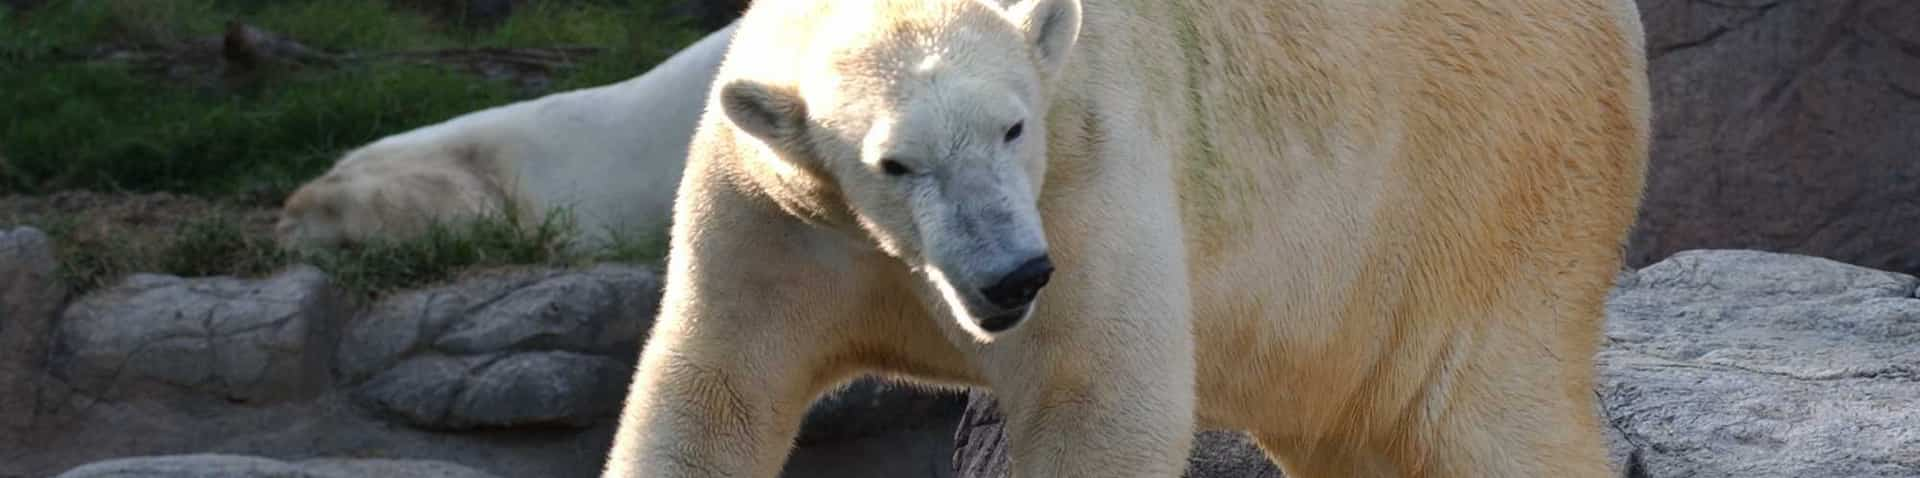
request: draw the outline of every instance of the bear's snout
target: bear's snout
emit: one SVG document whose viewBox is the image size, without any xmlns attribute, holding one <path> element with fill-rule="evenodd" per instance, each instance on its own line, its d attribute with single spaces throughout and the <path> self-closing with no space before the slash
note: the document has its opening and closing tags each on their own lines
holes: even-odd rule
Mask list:
<svg viewBox="0 0 1920 478">
<path fill-rule="evenodd" d="M 991 286 L 981 290 L 981 295 L 994 305 L 1007 310 L 1020 309 L 1031 303 L 1040 291 L 1049 281 L 1054 268 L 1048 256 L 1044 254 L 1021 263 L 1011 271 L 1005 274 Z"/>
</svg>

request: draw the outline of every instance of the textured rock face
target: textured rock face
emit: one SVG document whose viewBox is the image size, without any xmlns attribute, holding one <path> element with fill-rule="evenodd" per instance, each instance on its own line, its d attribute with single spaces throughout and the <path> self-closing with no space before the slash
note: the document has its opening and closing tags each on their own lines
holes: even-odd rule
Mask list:
<svg viewBox="0 0 1920 478">
<path fill-rule="evenodd" d="M 0 231 L 0 392 L 0 422 L 0 447 L 10 445 L 5 432 L 28 426 L 38 406 L 37 399 L 42 386 L 40 375 L 53 321 L 64 302 L 66 292 L 55 274 L 56 263 L 47 236 L 31 227 Z"/>
<path fill-rule="evenodd" d="M 69 306 L 58 326 L 57 345 L 50 364 L 54 375 L 90 396 L 111 398 L 136 393 L 163 393 L 182 388 L 235 401 L 265 401 L 309 396 L 327 387 L 336 316 L 349 308 L 321 271 L 303 266 L 261 282 L 228 278 L 187 279 L 157 275 L 134 275 L 117 286 L 85 298 Z"/>
<path fill-rule="evenodd" d="M 586 426 L 611 417 L 621 404 L 639 346 L 657 308 L 658 281 L 649 270 L 609 264 L 578 273 L 539 271 L 515 273 L 410 293 L 387 300 L 353 322 L 340 345 L 340 374 L 354 389 L 354 397 L 366 406 L 424 428 L 450 430 L 528 425 Z"/>
<path fill-rule="evenodd" d="M 1603 400 L 1615 462 L 1637 453 L 1646 478 L 1719 477 L 1920 477 L 1920 345 L 1920 281 L 1909 275 L 1884 272 L 1812 257 L 1749 251 L 1692 251 L 1622 276 L 1608 304 L 1607 345 L 1598 356 L 1600 379 L 1596 392 Z M 956 476 L 971 478 L 1004 477 L 1007 465 L 1000 419 L 989 397 L 974 395 L 956 437 Z M 1258 451 L 1237 434 L 1202 434 L 1186 475 L 1192 478 L 1279 476 Z"/>
<path fill-rule="evenodd" d="M 36 322 L 44 322 L 64 301 L 65 291 L 55 274 L 57 265 L 47 236 L 39 230 L 31 228 L 20 228 L 11 230 L 0 230 L 0 337 L 13 337 L 31 334 Z"/>
<path fill-rule="evenodd" d="M 1639 0 L 1648 35 L 1654 114 L 1653 158 L 1642 219 L 1632 237 L 1629 263 L 1639 268 L 1680 250 L 1710 248 L 1755 249 L 1813 255 L 1890 271 L 1920 274 L 1920 175 L 1920 57 L 1920 2 L 1903 0 Z"/>
</svg>

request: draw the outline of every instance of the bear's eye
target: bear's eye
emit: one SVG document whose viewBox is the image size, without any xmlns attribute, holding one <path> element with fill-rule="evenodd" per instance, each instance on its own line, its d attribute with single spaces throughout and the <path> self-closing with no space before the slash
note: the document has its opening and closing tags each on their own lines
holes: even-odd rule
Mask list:
<svg viewBox="0 0 1920 478">
<path fill-rule="evenodd" d="M 1023 121 L 1016 123 L 1007 129 L 1004 140 L 1006 142 L 1011 142 L 1019 138 L 1023 131 Z"/>
<path fill-rule="evenodd" d="M 912 172 L 909 168 L 899 161 L 891 158 L 885 158 L 880 161 L 880 165 L 883 172 L 888 175 L 897 177 L 907 175 Z"/>
</svg>

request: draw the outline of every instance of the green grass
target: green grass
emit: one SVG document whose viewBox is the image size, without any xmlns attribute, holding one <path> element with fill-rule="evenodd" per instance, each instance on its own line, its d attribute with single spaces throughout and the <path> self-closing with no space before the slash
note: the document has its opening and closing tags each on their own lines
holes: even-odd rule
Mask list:
<svg viewBox="0 0 1920 478">
<path fill-rule="evenodd" d="M 569 214 L 563 210 L 551 211 L 537 224 L 512 216 L 496 216 L 461 222 L 432 224 L 424 235 L 406 240 L 369 243 L 350 248 L 290 256 L 284 259 L 313 264 L 326 272 L 346 290 L 363 295 L 374 295 L 446 281 L 463 271 L 496 267 L 530 265 L 566 268 L 598 263 L 654 263 L 664 255 L 664 243 L 651 240 L 632 240 L 616 237 L 610 243 L 594 247 L 577 247 L 581 238 Z"/>
<path fill-rule="evenodd" d="M 0 130 L 0 193 L 38 194 L 67 189 L 185 193 L 214 197 L 252 197 L 270 203 L 322 171 L 343 151 L 379 138 L 483 108 L 561 90 L 601 85 L 635 76 L 696 39 L 701 34 L 679 26 L 648 2 L 545 1 L 527 4 L 504 23 L 486 31 L 467 30 L 384 0 L 56 0 L 28 12 L 0 11 L 0 111 L 11 112 Z M 194 40 L 219 34 L 228 19 L 237 19 L 330 53 L 374 56 L 386 52 L 475 47 L 594 46 L 603 52 L 556 73 L 547 89 L 524 92 L 508 81 L 490 80 L 448 66 L 375 59 L 275 71 L 237 80 L 208 67 L 195 76 L 192 64 L 160 63 L 179 71 L 170 74 L 148 62 L 91 59 L 88 52 L 103 47 L 142 52 L 176 51 Z"/>
<path fill-rule="evenodd" d="M 158 270 L 170 274 L 189 277 L 224 275 L 256 276 L 272 272 L 286 265 L 290 256 L 281 252 L 271 240 L 265 237 L 249 235 L 236 218 L 227 214 L 214 214 L 207 217 L 193 219 L 179 225 L 171 241 L 164 244 L 154 257 Z"/>
<path fill-rule="evenodd" d="M 373 243 L 315 254 L 302 258 L 324 270 L 347 289 L 363 293 L 376 293 L 438 282 L 451 278 L 460 271 L 489 266 L 524 265 L 544 265 L 561 266 L 578 264 L 594 257 L 570 252 L 569 244 L 576 238 L 568 222 L 551 218 L 538 224 L 523 225 L 517 218 L 493 217 L 474 221 L 432 225 L 425 234 L 409 240 Z"/>
</svg>

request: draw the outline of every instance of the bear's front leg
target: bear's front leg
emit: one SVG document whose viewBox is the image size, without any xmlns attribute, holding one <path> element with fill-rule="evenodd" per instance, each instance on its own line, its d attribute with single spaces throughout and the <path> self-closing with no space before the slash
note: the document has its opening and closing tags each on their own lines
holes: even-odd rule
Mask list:
<svg viewBox="0 0 1920 478">
<path fill-rule="evenodd" d="M 668 311 L 643 351 L 603 476 L 609 478 L 775 477 L 782 466 L 807 402 L 805 389 L 780 379 L 789 375 L 766 343 L 750 339 L 758 334 L 745 334 L 722 340 L 715 332 L 731 328 L 693 322 L 754 321 L 742 316 Z"/>
<path fill-rule="evenodd" d="M 1138 206 L 1141 195 L 1171 194 L 1169 184 L 1134 184 L 1123 187 L 1061 188 L 1080 192 L 1054 199 L 1045 216 L 1058 272 L 1036 301 L 1036 312 L 1027 322 L 980 347 L 984 371 L 1005 413 L 1014 478 L 1072 477 L 1179 477 L 1185 467 L 1195 426 L 1195 357 L 1181 236 L 1175 202 Z"/>
<path fill-rule="evenodd" d="M 642 353 L 603 475 L 607 478 L 774 478 L 782 467 L 808 405 L 826 384 L 815 367 L 821 342 L 817 332 L 836 311 L 808 297 L 834 297 L 832 293 L 799 290 L 801 285 L 827 283 L 812 274 L 818 272 L 792 259 L 803 254 L 776 244 L 745 244 L 735 247 L 717 239 L 698 245 L 678 244 L 669 264 L 663 308 Z M 784 265 L 773 259 L 783 254 L 789 257 Z"/>
</svg>

